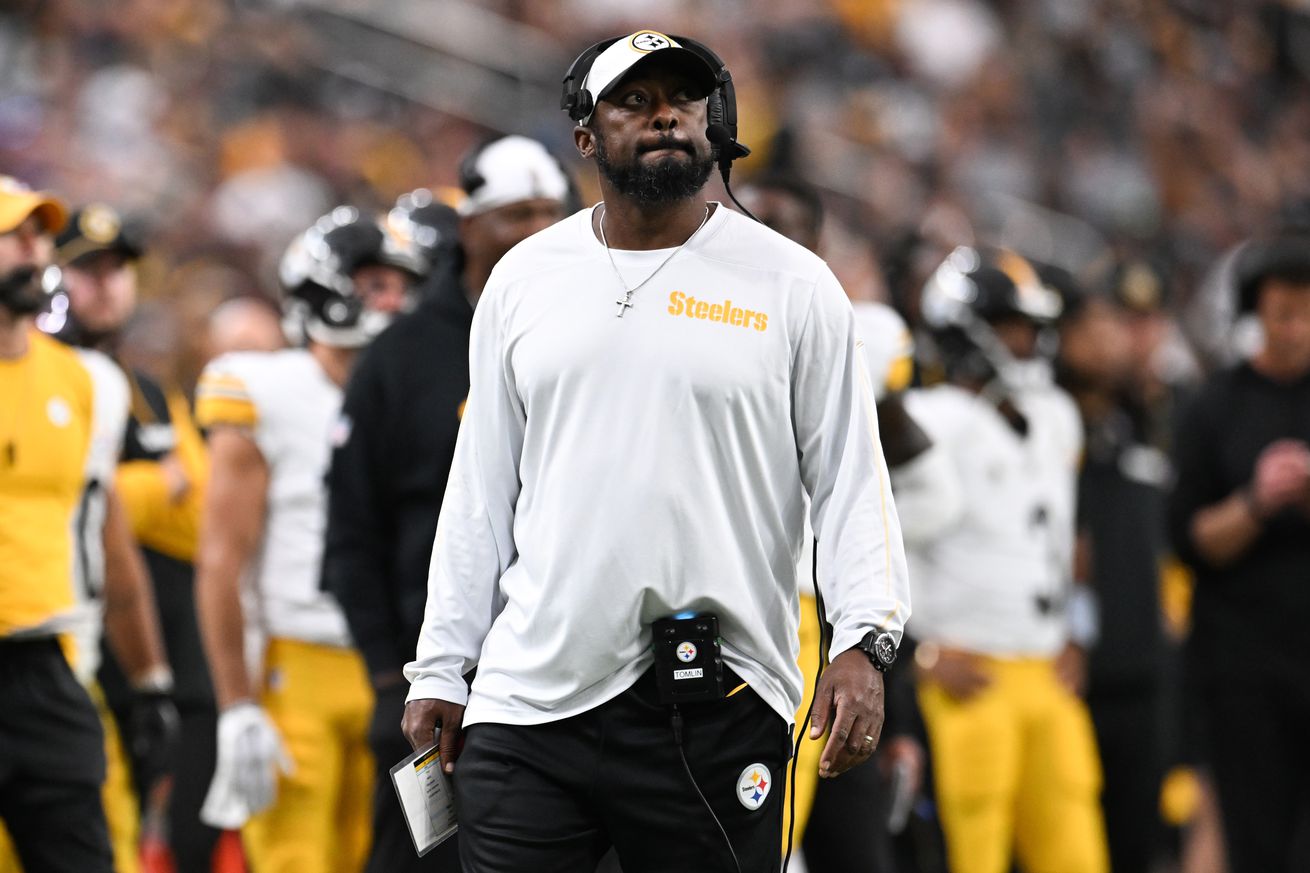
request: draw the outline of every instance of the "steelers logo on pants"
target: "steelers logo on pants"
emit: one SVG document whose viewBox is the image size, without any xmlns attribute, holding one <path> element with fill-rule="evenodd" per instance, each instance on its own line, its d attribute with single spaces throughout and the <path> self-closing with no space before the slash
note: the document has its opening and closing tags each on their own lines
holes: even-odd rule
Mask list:
<svg viewBox="0 0 1310 873">
<path fill-rule="evenodd" d="M 739 777 L 737 784 L 737 798 L 746 809 L 753 811 L 757 810 L 762 806 L 771 790 L 772 786 L 771 772 L 767 766 L 761 763 L 755 763 L 746 767 Z"/>
</svg>

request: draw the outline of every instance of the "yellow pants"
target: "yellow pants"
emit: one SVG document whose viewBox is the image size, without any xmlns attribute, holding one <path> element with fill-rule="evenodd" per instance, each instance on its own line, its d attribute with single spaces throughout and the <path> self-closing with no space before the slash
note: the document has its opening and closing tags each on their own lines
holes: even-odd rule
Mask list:
<svg viewBox="0 0 1310 873">
<path fill-rule="evenodd" d="M 100 716 L 104 733 L 107 765 L 105 782 L 102 788 L 102 800 L 108 825 L 116 873 L 142 873 L 139 845 L 140 825 L 138 801 L 132 783 L 130 768 L 117 726 L 98 685 L 93 684 L 87 688 Z M 22 867 L 4 826 L 0 822 L 0 873 L 22 873 Z"/>
<path fill-rule="evenodd" d="M 242 837 L 252 873 L 354 873 L 363 869 L 370 848 L 374 766 L 367 739 L 374 701 L 363 660 L 357 651 L 274 638 L 267 647 L 262 703 L 278 728 L 295 768 L 293 774 L 280 777 L 275 804 L 243 827 Z"/>
<path fill-rule="evenodd" d="M 816 612 L 816 601 L 813 596 L 800 595 L 799 652 L 798 660 L 803 674 L 803 699 L 795 718 L 793 746 L 802 729 L 805 716 L 813 697 L 815 676 L 821 644 L 821 629 Z M 795 801 L 795 826 L 792 842 L 794 855 L 798 851 L 813 804 L 818 782 L 819 761 L 826 739 L 812 740 L 808 738 L 808 726 L 805 726 L 805 737 L 801 742 L 796 763 L 796 778 L 792 791 Z M 791 819 L 791 802 L 789 798 L 784 810 L 782 838 L 784 852 Z"/>
<path fill-rule="evenodd" d="M 1108 859 L 1100 802 L 1101 770 L 1091 721 L 1085 704 L 1058 683 L 1051 659 L 1009 660 L 987 659 L 985 665 L 993 684 L 963 703 L 950 697 L 937 683 L 925 682 L 919 689 L 920 703 L 928 734 L 939 808 L 951 873 L 1008 873 L 1013 853 L 1026 873 L 1108 873 Z"/>
</svg>

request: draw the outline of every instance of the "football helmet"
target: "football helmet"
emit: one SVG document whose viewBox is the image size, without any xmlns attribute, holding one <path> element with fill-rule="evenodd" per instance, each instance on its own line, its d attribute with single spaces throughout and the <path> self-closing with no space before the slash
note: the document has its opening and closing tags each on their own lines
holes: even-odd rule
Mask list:
<svg viewBox="0 0 1310 873">
<path fill-rule="evenodd" d="M 989 384 L 999 382 L 1002 389 L 1019 390 L 1050 382 L 1050 361 L 1055 349 L 1048 330 L 1063 311 L 1059 294 L 1044 284 L 1033 265 L 1011 250 L 958 247 L 947 256 L 925 283 L 920 300 L 921 313 L 950 377 Z M 1038 357 L 1026 360 L 1015 357 L 992 328 L 998 321 L 1016 317 L 1028 320 L 1039 329 Z"/>
<path fill-rule="evenodd" d="M 430 273 L 458 275 L 462 270 L 463 253 L 459 243 L 459 216 L 455 209 L 427 188 L 419 188 L 398 198 L 394 207 L 387 213 L 386 225 L 403 239 L 409 239 L 430 264 Z"/>
<path fill-rule="evenodd" d="M 369 308 L 355 290 L 354 273 L 366 265 L 391 266 L 408 274 L 416 284 L 426 278 L 430 266 L 413 242 L 351 206 L 339 206 L 294 239 L 282 257 L 278 270 L 284 330 L 292 344 L 301 345 L 308 339 L 335 347 L 356 348 L 366 345 L 392 322 L 393 315 Z"/>
</svg>

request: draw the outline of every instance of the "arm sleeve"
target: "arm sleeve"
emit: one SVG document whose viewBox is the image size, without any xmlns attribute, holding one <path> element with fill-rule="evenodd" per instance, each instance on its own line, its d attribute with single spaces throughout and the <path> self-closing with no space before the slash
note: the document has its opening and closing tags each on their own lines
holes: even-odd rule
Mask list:
<svg viewBox="0 0 1310 873">
<path fill-rule="evenodd" d="M 888 472 L 879 441 L 874 394 L 856 332 L 850 304 L 835 277 L 824 267 L 815 285 L 810 307 L 793 352 L 792 393 L 793 422 L 803 484 L 811 499 L 811 520 L 817 541 L 818 582 L 827 606 L 827 618 L 833 629 L 831 652 L 840 653 L 856 644 L 865 633 L 876 627 L 889 631 L 899 640 L 909 613 L 908 575 L 899 522 L 890 489 Z"/>
<path fill-rule="evenodd" d="M 1194 399 L 1179 415 L 1174 441 L 1175 484 L 1168 500 L 1167 520 L 1170 543 L 1181 561 L 1194 569 L 1206 563 L 1196 548 L 1191 532 L 1193 518 L 1202 509 L 1228 496 L 1219 476 L 1219 466 L 1213 459 L 1213 434 L 1204 405 L 1208 392 Z"/>
<path fill-rule="evenodd" d="M 406 666 L 405 673 L 411 684 L 409 699 L 436 698 L 462 704 L 468 699 L 463 675 L 476 665 L 486 635 L 503 604 L 499 591 L 499 579 L 517 556 L 512 531 L 520 488 L 519 467 L 527 418 L 517 390 L 504 335 L 506 316 L 502 290 L 494 287 L 494 275 L 473 317 L 470 351 L 470 391 L 460 429 L 436 533 L 430 570 L 428 597 L 415 660 Z"/>
<path fill-rule="evenodd" d="M 395 545 L 388 533 L 395 529 L 385 496 L 387 477 L 384 462 L 387 398 L 379 371 L 386 358 L 367 352 L 352 376 L 343 404 L 344 421 L 349 422 L 349 435 L 334 451 L 328 475 L 328 516 L 322 586 L 336 597 L 347 619 L 351 634 L 373 676 L 402 670 L 405 661 L 399 641 L 402 635 L 392 588 L 391 560 Z"/>
</svg>

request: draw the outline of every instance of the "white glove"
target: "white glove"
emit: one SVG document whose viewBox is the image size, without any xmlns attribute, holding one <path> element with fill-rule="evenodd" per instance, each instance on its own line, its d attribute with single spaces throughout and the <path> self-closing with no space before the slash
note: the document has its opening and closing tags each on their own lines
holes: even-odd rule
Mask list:
<svg viewBox="0 0 1310 873">
<path fill-rule="evenodd" d="M 263 708 L 248 701 L 233 705 L 219 714 L 217 733 L 217 766 L 200 815 L 204 824 L 223 829 L 237 829 L 250 818 L 270 806 L 275 799 L 279 771 L 289 776 L 293 771 L 293 764 L 273 723 Z"/>
</svg>

